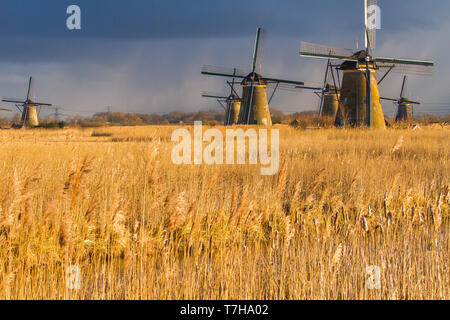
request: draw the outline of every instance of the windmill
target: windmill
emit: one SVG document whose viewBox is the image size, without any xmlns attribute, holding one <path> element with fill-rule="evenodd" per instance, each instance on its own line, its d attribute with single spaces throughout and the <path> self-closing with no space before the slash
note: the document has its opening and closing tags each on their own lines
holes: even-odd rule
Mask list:
<svg viewBox="0 0 450 320">
<path fill-rule="evenodd" d="M 272 122 L 269 107 L 269 105 L 277 89 L 297 91 L 304 83 L 299 81 L 293 81 L 274 78 L 268 78 L 261 75 L 262 64 L 264 55 L 265 32 L 258 27 L 256 37 L 252 62 L 252 68 L 250 73 L 241 72 L 236 69 L 222 68 L 210 66 L 204 66 L 201 73 L 205 75 L 219 76 L 224 77 L 241 79 L 242 93 L 241 105 L 238 120 L 238 124 L 254 124 L 267 126 L 271 126 Z M 274 88 L 272 95 L 268 100 L 267 93 L 267 86 Z"/>
<path fill-rule="evenodd" d="M 354 53 L 350 50 L 339 48 L 326 46 L 305 42 L 301 43 L 300 55 L 310 57 L 344 61 L 336 68 L 343 71 L 343 76 L 340 94 L 338 111 L 336 117 L 335 124 L 339 126 L 366 126 L 374 128 L 384 128 L 386 127 L 379 94 L 378 85 L 390 72 L 394 72 L 403 74 L 432 75 L 434 67 L 434 61 L 426 61 L 390 58 L 372 57 L 371 52 L 376 46 L 376 29 L 373 25 L 373 16 L 377 14 L 377 0 L 364 0 L 365 10 L 365 28 L 366 46 L 365 50 Z M 387 71 L 381 80 L 377 83 L 376 70 L 385 69 Z"/>
<path fill-rule="evenodd" d="M 21 122 L 20 126 L 22 127 L 24 126 L 35 127 L 39 125 L 38 117 L 38 113 L 37 109 L 39 108 L 52 106 L 51 104 L 36 102 L 32 100 L 33 84 L 33 78 L 31 77 L 29 78 L 27 94 L 25 101 L 21 99 L 7 98 L 2 99 L 1 101 L 15 104 L 18 109 L 21 113 Z"/>
<path fill-rule="evenodd" d="M 238 123 L 241 106 L 241 99 L 235 89 L 235 78 L 234 76 L 231 82 L 227 81 L 227 83 L 230 87 L 231 91 L 229 96 L 225 97 L 225 96 L 217 94 L 205 93 L 202 94 L 203 97 L 217 99 L 217 101 L 225 111 L 225 115 L 224 126 L 230 126 Z M 233 72 L 235 74 L 238 72 L 243 73 L 235 68 Z"/>
<path fill-rule="evenodd" d="M 333 79 L 333 83 L 336 83 L 336 79 L 340 80 L 337 73 L 335 77 L 331 60 L 328 60 L 327 63 L 323 85 L 320 92 L 316 92 L 320 99 L 319 109 L 318 113 L 319 117 L 325 116 L 330 117 L 335 117 L 337 113 L 339 105 L 340 90 L 338 86 L 331 83 L 331 78 Z"/>
<path fill-rule="evenodd" d="M 407 76 L 404 76 L 400 93 L 399 99 L 396 99 L 381 97 L 382 100 L 393 101 L 397 106 L 397 112 L 395 122 L 413 122 L 413 105 L 420 105 L 420 102 L 413 101 L 405 97 L 406 88 L 407 82 Z"/>
</svg>

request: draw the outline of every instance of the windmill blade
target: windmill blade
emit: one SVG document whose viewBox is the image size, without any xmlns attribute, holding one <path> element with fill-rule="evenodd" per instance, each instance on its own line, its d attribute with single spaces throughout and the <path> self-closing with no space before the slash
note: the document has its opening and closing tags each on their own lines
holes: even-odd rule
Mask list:
<svg viewBox="0 0 450 320">
<path fill-rule="evenodd" d="M 376 0 L 365 0 L 365 28 L 366 32 L 365 38 L 366 40 L 365 44 L 367 49 L 376 49 L 376 38 L 377 22 L 380 18 L 378 9 L 377 11 L 378 1 Z"/>
<path fill-rule="evenodd" d="M 262 80 L 266 81 L 270 84 L 271 83 L 290 84 L 292 85 L 301 86 L 305 85 L 305 83 L 301 81 L 286 80 L 284 79 L 271 78 L 263 77 Z"/>
<path fill-rule="evenodd" d="M 405 98 L 401 98 L 399 101 L 399 103 L 402 103 L 415 105 L 419 105 L 422 103 L 415 101 Z"/>
<path fill-rule="evenodd" d="M 255 43 L 253 58 L 252 72 L 261 73 L 262 66 L 264 58 L 265 48 L 265 44 L 267 33 L 264 29 L 258 27 Z"/>
<path fill-rule="evenodd" d="M 322 88 L 321 93 L 319 104 L 319 116 L 323 115 L 322 114 L 323 107 L 325 95 L 325 89 L 328 83 L 329 73 L 331 64 L 331 60 L 329 59 L 328 58 L 327 64 L 324 81 L 323 84 Z"/>
<path fill-rule="evenodd" d="M 227 83 L 230 87 L 231 89 L 230 96 L 234 96 L 233 95 L 239 98 L 240 98 L 239 94 L 237 92 L 234 87 L 236 83 L 235 80 L 235 78 L 233 78 L 232 82 L 228 81 L 227 82 Z"/>
<path fill-rule="evenodd" d="M 320 86 L 308 85 L 300 85 L 292 83 L 271 82 L 268 84 L 268 88 L 286 91 L 296 92 L 300 92 L 304 90 L 312 90 L 316 91 L 321 90 L 323 89 L 318 87 Z"/>
<path fill-rule="evenodd" d="M 5 108 L 0 108 L 0 111 L 12 112 L 13 110 Z"/>
<path fill-rule="evenodd" d="M 383 100 L 396 102 L 400 101 L 397 99 L 383 97 L 380 97 L 381 100 Z"/>
<path fill-rule="evenodd" d="M 202 95 L 202 97 L 208 98 L 221 99 L 225 99 L 225 100 L 229 98 L 227 97 L 226 97 L 220 94 L 205 92 L 203 92 Z"/>
<path fill-rule="evenodd" d="M 226 68 L 222 67 L 210 66 L 207 65 L 202 67 L 202 69 L 201 74 L 225 77 L 236 78 L 244 78 L 246 77 L 248 73 L 246 73 L 243 71 L 239 69 L 233 68 Z"/>
<path fill-rule="evenodd" d="M 27 99 L 26 99 L 27 101 L 30 100 L 33 95 L 33 86 L 34 82 L 33 77 L 30 77 L 29 80 L 27 94 Z"/>
<path fill-rule="evenodd" d="M 267 87 L 273 90 L 278 90 L 278 89 L 286 91 L 298 92 L 301 90 L 299 89 L 298 89 L 296 85 L 289 85 L 272 82 L 267 85 Z"/>
<path fill-rule="evenodd" d="M 406 75 L 426 75 L 431 76 L 434 71 L 434 61 L 411 60 L 407 59 L 385 58 L 380 57 L 374 59 L 377 67 L 381 69 L 386 69 L 393 68 L 392 71 L 394 73 L 398 73 Z"/>
<path fill-rule="evenodd" d="M 248 103 L 246 107 L 245 122 L 245 124 L 249 125 L 250 123 L 250 118 L 251 108 L 253 104 L 254 94 L 255 90 L 255 86 L 253 85 L 251 85 L 250 88 L 250 99 L 248 99 Z"/>
<path fill-rule="evenodd" d="M 401 99 L 404 95 L 405 90 L 406 92 L 406 87 L 405 89 L 407 77 L 406 74 L 403 79 L 402 86 L 400 94 L 400 97 Z"/>
<path fill-rule="evenodd" d="M 330 58 L 327 63 L 327 65 L 323 87 L 324 88 L 329 84 L 330 84 L 332 80 L 330 79 L 331 77 L 331 72 L 333 71 L 332 69 L 333 67 L 331 63 L 331 62 Z"/>
<path fill-rule="evenodd" d="M 372 46 L 370 42 L 370 37 L 369 32 L 367 28 L 365 28 L 366 43 L 365 47 L 366 45 L 366 52 L 369 52 L 372 48 Z"/>
<path fill-rule="evenodd" d="M 353 52 L 350 50 L 328 46 L 321 45 L 308 42 L 301 42 L 300 55 L 303 56 L 328 59 L 333 59 L 351 61 L 358 61 L 358 59 L 353 56 Z"/>
<path fill-rule="evenodd" d="M 9 98 L 2 98 L 2 102 L 5 102 L 17 104 L 25 104 L 25 101 L 21 100 L 23 99 Z"/>
<path fill-rule="evenodd" d="M 43 107 L 51 107 L 52 105 L 53 104 L 44 103 L 35 102 L 31 103 L 31 105 Z"/>
<path fill-rule="evenodd" d="M 226 111 L 227 109 L 226 105 L 223 104 L 228 102 L 226 101 L 228 100 L 223 100 L 217 99 L 217 101 L 220 105 L 223 110 Z"/>
<path fill-rule="evenodd" d="M 311 90 L 316 91 L 323 90 L 325 89 L 318 86 L 308 85 L 309 86 L 305 85 L 303 86 L 296 86 L 296 88 L 303 90 Z"/>
<path fill-rule="evenodd" d="M 435 69 L 431 66 L 410 65 L 406 64 L 402 64 L 382 63 L 377 63 L 377 67 L 380 69 L 388 69 L 392 67 L 394 67 L 393 68 L 391 72 L 393 73 L 400 74 L 415 75 L 428 76 L 432 76 Z"/>
<path fill-rule="evenodd" d="M 235 82 L 236 78 L 237 69 L 234 69 L 233 72 L 233 77 L 231 83 L 228 81 L 227 82 L 228 86 L 229 85 L 231 90 L 230 95 L 231 96 L 236 95 L 238 98 L 239 96 L 238 94 L 234 88 L 236 81 Z"/>
</svg>

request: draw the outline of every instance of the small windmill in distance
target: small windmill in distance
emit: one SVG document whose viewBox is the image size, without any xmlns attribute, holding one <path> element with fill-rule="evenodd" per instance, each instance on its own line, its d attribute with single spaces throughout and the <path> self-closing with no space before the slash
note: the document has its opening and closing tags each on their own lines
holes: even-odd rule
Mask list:
<svg viewBox="0 0 450 320">
<path fill-rule="evenodd" d="M 203 93 L 201 97 L 217 99 L 217 101 L 225 111 L 225 115 L 224 126 L 230 126 L 238 123 L 242 100 L 239 96 L 235 89 L 235 78 L 234 76 L 231 82 L 227 81 L 227 83 L 230 87 L 231 91 L 228 97 L 219 94 L 207 93 Z M 233 74 L 242 73 L 242 71 L 235 69 Z"/>
<path fill-rule="evenodd" d="M 319 117 L 325 116 L 326 117 L 335 117 L 337 113 L 339 105 L 340 89 L 338 84 L 336 84 L 336 81 L 339 81 L 339 75 L 337 71 L 335 76 L 333 67 L 330 60 L 328 60 L 327 63 L 323 85 L 320 91 L 316 93 L 320 99 L 319 109 L 318 113 Z M 333 82 L 330 81 L 332 77 Z"/>
<path fill-rule="evenodd" d="M 29 79 L 27 92 L 26 99 L 4 98 L 1 100 L 4 102 L 11 103 L 15 104 L 18 109 L 21 113 L 21 120 L 20 127 L 34 127 L 39 126 L 38 113 L 37 109 L 39 108 L 52 106 L 52 104 L 36 102 L 31 99 L 32 95 L 33 87 L 33 79 L 31 76 Z"/>
<path fill-rule="evenodd" d="M 413 105 L 420 105 L 420 102 L 413 101 L 405 97 L 406 95 L 407 76 L 405 75 L 403 79 L 402 87 L 401 89 L 399 98 L 397 99 L 382 97 L 380 99 L 389 101 L 393 101 L 397 105 L 396 122 L 413 122 Z"/>
</svg>

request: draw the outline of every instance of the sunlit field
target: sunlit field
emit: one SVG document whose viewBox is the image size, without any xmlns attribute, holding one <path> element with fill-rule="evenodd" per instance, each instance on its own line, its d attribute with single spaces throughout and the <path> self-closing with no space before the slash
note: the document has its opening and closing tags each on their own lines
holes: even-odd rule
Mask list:
<svg viewBox="0 0 450 320">
<path fill-rule="evenodd" d="M 259 165 L 174 165 L 171 160 L 171 134 L 176 127 L 112 127 L 93 129 L 37 130 L 0 130 L 0 299 L 450 299 L 449 191 L 450 179 L 450 130 L 448 126 L 423 127 L 419 130 L 404 129 L 376 130 L 300 130 L 280 125 L 280 172 L 274 176 L 261 176 Z M 367 271 L 371 265 L 381 269 L 380 288 L 369 288 Z M 80 286 L 68 286 L 67 268 L 77 266 L 80 272 Z"/>
</svg>

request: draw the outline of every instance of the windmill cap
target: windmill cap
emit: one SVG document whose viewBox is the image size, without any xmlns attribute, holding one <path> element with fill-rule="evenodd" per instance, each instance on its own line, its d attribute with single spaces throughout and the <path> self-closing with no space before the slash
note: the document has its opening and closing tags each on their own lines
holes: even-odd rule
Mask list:
<svg viewBox="0 0 450 320">
<path fill-rule="evenodd" d="M 357 58 L 357 59 L 362 61 L 366 61 L 367 56 L 368 57 L 371 58 L 371 56 L 366 54 L 368 53 L 364 50 L 360 50 L 362 51 L 359 51 L 352 55 L 352 58 Z"/>
<path fill-rule="evenodd" d="M 346 61 L 342 63 L 339 69 L 344 70 L 352 70 L 357 69 L 358 64 L 363 63 L 365 63 L 364 64 L 368 62 L 373 66 L 372 57 L 369 55 L 367 55 L 366 51 L 362 50 L 355 53 L 350 57 L 356 59 L 360 62 L 352 61 Z M 369 58 L 369 60 L 366 59 Z"/>
<path fill-rule="evenodd" d="M 259 85 L 267 85 L 267 81 L 264 80 L 261 74 L 255 73 L 257 72 L 253 72 L 246 76 L 242 82 L 242 85 L 254 84 Z"/>
</svg>

